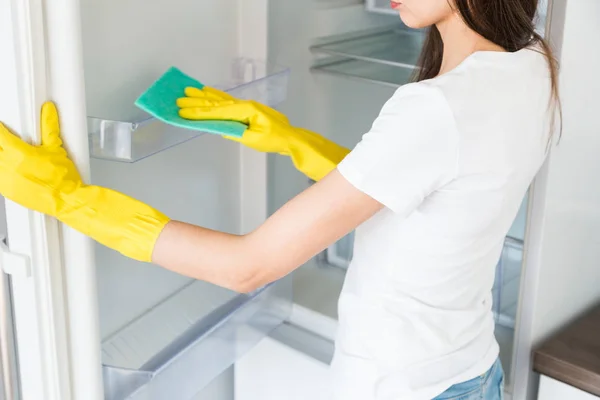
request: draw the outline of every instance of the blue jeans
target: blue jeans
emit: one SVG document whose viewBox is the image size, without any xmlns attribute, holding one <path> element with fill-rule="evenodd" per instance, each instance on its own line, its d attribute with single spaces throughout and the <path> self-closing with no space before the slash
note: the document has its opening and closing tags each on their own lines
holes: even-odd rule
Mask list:
<svg viewBox="0 0 600 400">
<path fill-rule="evenodd" d="M 500 400 L 504 399 L 504 373 L 500 361 L 498 359 L 491 369 L 483 375 L 469 381 L 452 386 L 447 391 L 436 397 L 432 400 Z"/>
</svg>

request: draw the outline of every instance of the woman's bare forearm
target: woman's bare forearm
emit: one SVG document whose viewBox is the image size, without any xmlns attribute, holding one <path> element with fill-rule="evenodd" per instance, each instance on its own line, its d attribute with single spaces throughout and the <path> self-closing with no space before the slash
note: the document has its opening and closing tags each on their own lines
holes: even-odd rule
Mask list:
<svg viewBox="0 0 600 400">
<path fill-rule="evenodd" d="M 250 292 L 288 274 L 380 210 L 382 205 L 350 185 L 338 172 L 334 172 L 293 199 L 280 209 L 255 231 L 247 235 L 231 235 L 180 222 L 172 221 L 168 223 L 157 240 L 153 253 L 153 262 L 175 272 L 240 292 Z"/>
</svg>

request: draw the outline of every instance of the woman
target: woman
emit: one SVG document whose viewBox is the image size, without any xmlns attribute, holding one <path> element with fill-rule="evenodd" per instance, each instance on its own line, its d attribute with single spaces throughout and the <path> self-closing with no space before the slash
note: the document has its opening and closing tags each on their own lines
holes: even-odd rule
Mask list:
<svg viewBox="0 0 600 400">
<path fill-rule="evenodd" d="M 555 131 L 555 114 L 558 107 L 556 68 L 548 47 L 534 31 L 533 21 L 538 0 L 404 0 L 393 5 L 407 26 L 417 28 L 431 26 L 414 83 L 401 87 L 385 105 L 371 130 L 351 153 L 312 132 L 290 126 L 284 115 L 254 102 L 241 101 L 213 89 L 186 89 L 186 97 L 177 101 L 184 119 L 228 119 L 246 122 L 250 128 L 239 141 L 258 150 L 289 155 L 298 169 L 319 182 L 284 206 L 255 231 L 238 237 L 171 220 L 151 207 L 109 189 L 84 185 L 60 142 L 57 112 L 49 102 L 42 109 L 43 145 L 29 146 L 3 128 L 0 137 L 0 193 L 20 204 L 52 216 L 132 258 L 152 262 L 179 273 L 239 291 L 251 291 L 284 276 L 352 230 L 357 228 L 354 256 L 339 303 L 339 333 L 332 367 L 335 399 L 501 399 L 503 390 L 503 373 L 498 358 L 491 307 L 494 271 L 505 237 L 527 189 L 544 160 Z"/>
</svg>

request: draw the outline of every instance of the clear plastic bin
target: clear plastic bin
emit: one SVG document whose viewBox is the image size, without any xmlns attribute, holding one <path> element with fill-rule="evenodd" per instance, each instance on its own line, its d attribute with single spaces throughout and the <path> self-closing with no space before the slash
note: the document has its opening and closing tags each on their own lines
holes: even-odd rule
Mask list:
<svg viewBox="0 0 600 400">
<path fill-rule="evenodd" d="M 111 117 L 111 111 L 89 110 L 88 127 L 90 150 L 90 157 L 125 162 L 135 162 L 152 155 L 200 136 L 202 132 L 188 130 L 167 125 L 151 117 L 147 114 L 135 108 L 132 98 L 132 109 L 124 114 L 129 116 L 127 120 Z M 289 74 L 289 69 L 244 58 L 240 58 L 232 62 L 230 78 L 222 82 L 203 82 L 226 91 L 235 97 L 248 100 L 254 100 L 270 106 L 276 106 L 286 99 Z M 122 109 L 118 114 L 123 115 Z"/>
<path fill-rule="evenodd" d="M 211 312 L 197 315 L 189 311 L 198 306 L 198 291 L 209 288 L 198 281 L 182 291 L 182 295 L 177 295 L 149 312 L 151 318 L 140 318 L 105 342 L 102 347 L 104 360 L 111 355 L 113 361 L 103 366 L 105 396 L 106 400 L 139 400 L 190 399 L 243 355 L 275 328 L 288 318 L 292 303 L 292 283 L 289 277 L 249 295 L 236 294 L 216 287 L 207 290 L 222 290 L 223 297 L 210 293 L 209 297 L 215 300 Z M 148 346 L 157 347 L 154 338 L 162 338 L 171 331 L 180 331 L 178 325 L 183 323 L 189 325 L 185 332 L 166 344 L 154 349 L 152 358 L 143 358 L 143 364 L 132 368 L 140 362 L 139 354 L 146 352 Z M 224 299 L 229 299 L 218 305 Z"/>
</svg>

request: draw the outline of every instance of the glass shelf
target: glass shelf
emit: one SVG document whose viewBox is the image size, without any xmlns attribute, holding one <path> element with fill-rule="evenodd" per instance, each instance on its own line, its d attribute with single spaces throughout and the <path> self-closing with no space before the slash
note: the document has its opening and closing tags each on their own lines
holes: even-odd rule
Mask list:
<svg viewBox="0 0 600 400">
<path fill-rule="evenodd" d="M 131 110 L 117 110 L 111 109 L 111 104 L 107 104 L 104 110 L 91 110 L 88 120 L 88 128 L 90 151 L 90 157 L 130 163 L 135 162 L 200 136 L 202 132 L 188 130 L 175 127 L 160 122 L 134 106 L 135 98 L 131 98 Z M 289 69 L 246 59 L 236 59 L 230 66 L 230 77 L 225 82 L 207 83 L 212 86 L 228 92 L 233 96 L 241 99 L 254 100 L 270 106 L 275 106 L 286 99 L 289 74 Z"/>
<path fill-rule="evenodd" d="M 424 36 L 422 32 L 414 30 L 410 31 L 400 28 L 389 28 L 382 31 L 376 31 L 364 32 L 361 34 L 354 34 L 349 37 L 333 37 L 330 39 L 322 39 L 325 43 L 312 46 L 311 51 L 315 53 L 321 53 L 331 55 L 383 64 L 410 69 L 414 69 L 423 45 Z"/>
<path fill-rule="evenodd" d="M 376 83 L 392 87 L 398 87 L 409 82 L 414 70 L 407 68 L 401 68 L 384 64 L 379 64 L 361 60 L 345 58 L 333 58 L 322 61 L 311 68 L 312 72 L 346 77 L 367 82 Z"/>
<path fill-rule="evenodd" d="M 106 400 L 142 400 L 187 399 L 192 397 L 230 366 L 264 337 L 288 318 L 291 310 L 292 280 L 288 277 L 249 295 L 242 295 L 198 281 L 193 282 L 110 337 L 102 344 L 105 396 Z"/>
</svg>

